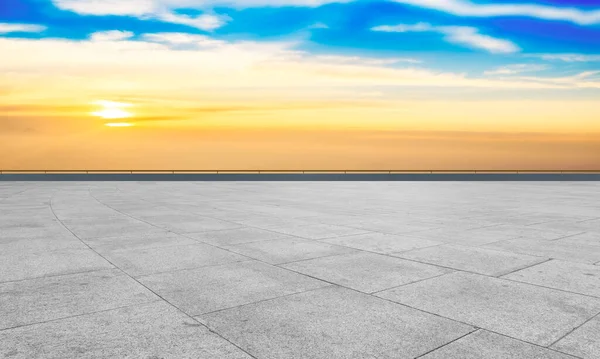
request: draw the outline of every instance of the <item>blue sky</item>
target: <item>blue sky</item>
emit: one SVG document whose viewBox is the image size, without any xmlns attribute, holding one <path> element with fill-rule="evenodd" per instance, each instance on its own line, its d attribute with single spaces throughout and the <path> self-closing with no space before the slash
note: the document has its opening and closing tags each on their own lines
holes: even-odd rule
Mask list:
<svg viewBox="0 0 600 359">
<path fill-rule="evenodd" d="M 452 0 L 444 1 L 421 1 L 431 6 L 418 6 L 419 1 L 393 1 L 361 0 L 338 3 L 334 1 L 254 1 L 232 0 L 215 1 L 193 0 L 124 0 L 132 9 L 119 9 L 119 5 L 111 6 L 109 0 L 3 0 L 0 6 L 0 23 L 37 24 L 48 27 L 45 31 L 37 33 L 12 33 L 4 36 L 23 37 L 58 37 L 83 40 L 95 32 L 119 29 L 139 34 L 162 32 L 179 32 L 208 34 L 215 38 L 265 40 L 296 37 L 305 40 L 301 47 L 313 51 L 324 49 L 345 54 L 373 54 L 379 56 L 396 56 L 400 54 L 415 54 L 430 57 L 440 54 L 474 54 L 474 62 L 485 61 L 500 62 L 512 59 L 509 55 L 567 53 L 590 54 L 600 53 L 600 1 L 594 0 L 538 0 L 527 3 L 538 8 L 536 12 L 553 11 L 559 14 L 553 19 L 548 19 L 517 7 L 514 11 L 509 11 L 515 2 L 505 0 L 483 1 Z M 443 33 L 443 27 L 472 27 L 478 34 L 513 43 L 514 49 L 497 50 L 495 58 L 489 49 L 477 47 L 476 43 L 458 43 L 450 41 Z M 431 31 L 382 32 L 372 30 L 376 26 L 427 23 L 431 25 Z M 219 24 L 192 26 L 178 23 L 178 16 L 198 17 L 204 15 L 218 19 Z M 465 14 L 452 12 L 451 6 L 436 6 L 438 2 L 475 9 Z M 489 14 L 476 15 L 490 6 L 507 7 L 497 11 L 500 15 Z M 158 11 L 171 13 L 173 19 L 153 15 Z M 575 11 L 580 16 L 571 16 L 568 11 Z M 281 6 L 265 6 L 277 2 Z M 323 2 L 321 6 L 310 5 Z"/>
<path fill-rule="evenodd" d="M 319 61 L 331 61 L 331 57 L 340 56 L 335 61 L 350 62 L 367 57 L 369 66 L 374 66 L 374 59 L 379 59 L 384 68 L 408 68 L 481 79 L 516 81 L 548 81 L 561 86 L 569 79 L 577 82 L 574 91 L 595 94 L 598 87 L 600 64 L 600 0 L 532 0 L 528 2 L 515 2 L 507 0 L 291 0 L 3 0 L 0 5 L 0 39 L 67 40 L 74 43 L 103 38 L 115 41 L 144 42 L 156 34 L 161 34 L 161 44 L 167 44 L 170 50 L 187 49 L 190 44 L 182 36 L 197 36 L 230 44 L 245 43 L 262 44 L 289 43 L 285 51 L 299 51 Z M 179 40 L 168 38 L 163 34 L 174 34 Z M 385 64 L 386 59 L 397 60 Z"/>
</svg>

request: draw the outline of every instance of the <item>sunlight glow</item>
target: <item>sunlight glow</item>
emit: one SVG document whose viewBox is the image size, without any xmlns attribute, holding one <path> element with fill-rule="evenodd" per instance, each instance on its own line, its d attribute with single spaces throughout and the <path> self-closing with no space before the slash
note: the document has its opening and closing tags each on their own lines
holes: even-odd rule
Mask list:
<svg viewBox="0 0 600 359">
<path fill-rule="evenodd" d="M 96 111 L 91 113 L 91 115 L 102 118 L 107 119 L 115 119 L 128 118 L 133 116 L 133 114 L 122 109 L 125 108 L 132 107 L 132 105 L 127 103 L 123 103 L 111 101 L 100 100 L 93 103 L 102 107 L 101 111 Z"/>
<path fill-rule="evenodd" d="M 131 123 L 108 123 L 104 125 L 110 127 L 130 127 L 135 126 Z"/>
</svg>

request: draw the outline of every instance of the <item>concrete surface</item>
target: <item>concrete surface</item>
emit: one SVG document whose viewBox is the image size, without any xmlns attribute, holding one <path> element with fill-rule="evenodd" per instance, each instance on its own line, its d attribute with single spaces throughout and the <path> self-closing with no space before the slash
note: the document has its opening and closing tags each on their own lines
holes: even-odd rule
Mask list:
<svg viewBox="0 0 600 359">
<path fill-rule="evenodd" d="M 337 359 L 446 358 L 600 359 L 600 182 L 0 182 L 0 358 L 19 358 L 260 359 L 315 358 Z"/>
</svg>

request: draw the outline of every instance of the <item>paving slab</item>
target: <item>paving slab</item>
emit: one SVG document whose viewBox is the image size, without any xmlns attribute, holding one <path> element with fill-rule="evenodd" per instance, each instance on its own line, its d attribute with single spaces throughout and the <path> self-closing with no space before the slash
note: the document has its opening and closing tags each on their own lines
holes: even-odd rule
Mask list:
<svg viewBox="0 0 600 359">
<path fill-rule="evenodd" d="M 468 333 L 475 329 L 469 326 L 379 299 L 369 295 L 338 287 L 329 287 L 239 307 L 202 316 L 198 319 L 257 358 L 315 359 L 319 358 L 362 359 L 370 358 L 389 359 L 414 358 Z"/>
<path fill-rule="evenodd" d="M 595 231 L 600 233 L 600 220 L 586 220 L 582 221 L 572 220 L 558 220 L 556 221 L 550 221 L 531 225 L 531 227 L 561 231 L 582 232 Z"/>
<path fill-rule="evenodd" d="M 78 237 L 85 241 L 105 237 L 112 237 L 122 235 L 141 236 L 150 233 L 159 233 L 164 231 L 142 222 L 133 221 L 129 222 L 121 222 L 98 224 L 80 224 L 66 225 L 69 230 Z"/>
<path fill-rule="evenodd" d="M 433 229 L 439 227 L 439 225 L 435 224 L 403 219 L 404 220 L 393 219 L 389 220 L 381 219 L 359 222 L 353 224 L 349 224 L 349 226 L 373 232 L 378 232 L 390 234 L 400 234 L 416 232 Z"/>
<path fill-rule="evenodd" d="M 398 235 L 378 233 L 368 233 L 366 234 L 362 234 L 328 239 L 324 240 L 325 242 L 373 252 L 386 254 L 395 252 L 408 251 L 413 249 L 433 246 L 443 244 L 443 242 L 434 241 L 405 235 Z"/>
<path fill-rule="evenodd" d="M 493 243 L 485 246 L 485 248 L 501 250 L 518 253 L 541 256 L 551 258 L 560 259 L 568 261 L 593 264 L 600 261 L 600 246 L 572 243 L 560 241 L 553 241 L 539 240 L 520 238 L 521 239 L 510 240 Z"/>
<path fill-rule="evenodd" d="M 189 233 L 185 235 L 199 241 L 212 244 L 218 246 L 226 246 L 238 244 L 286 238 L 292 238 L 292 237 L 281 233 L 257 228 L 245 227 L 241 228 L 222 230 L 199 233 Z"/>
<path fill-rule="evenodd" d="M 411 233 L 411 236 L 438 241 L 451 244 L 455 244 L 471 246 L 480 246 L 504 240 L 518 238 L 519 236 L 509 232 L 487 231 L 487 226 L 486 228 L 470 229 L 448 228 L 441 228 L 413 233 Z"/>
<path fill-rule="evenodd" d="M 223 265 L 145 276 L 138 279 L 168 301 L 190 315 L 197 315 L 232 307 L 327 286 L 330 284 L 270 265 L 255 261 L 246 261 Z"/>
<path fill-rule="evenodd" d="M 12 253 L 16 255 L 24 253 L 34 253 L 45 252 L 63 249 L 88 249 L 88 247 L 74 236 L 67 232 L 65 235 L 61 236 L 48 237 L 22 238 L 14 238 L 8 237 L 0 238 L 0 255 L 8 255 Z"/>
<path fill-rule="evenodd" d="M 110 237 L 104 237 L 85 240 L 85 242 L 97 251 L 102 253 L 117 250 L 138 249 L 185 245 L 198 244 L 198 241 L 188 237 L 164 230 L 166 231 L 147 232 L 134 235 L 127 234 Z"/>
<path fill-rule="evenodd" d="M 558 242 L 565 243 L 569 243 L 575 245 L 583 244 L 584 245 L 589 245 L 600 246 L 600 232 L 586 232 L 581 234 L 564 238 L 558 240 Z"/>
<path fill-rule="evenodd" d="M 292 238 L 284 238 L 273 240 L 240 244 L 226 247 L 229 250 L 265 262 L 272 264 L 279 264 L 328 256 L 356 252 L 356 250 L 349 248 L 321 242 L 291 237 Z"/>
<path fill-rule="evenodd" d="M 452 270 L 378 254 L 365 252 L 320 258 L 282 265 L 282 267 L 349 288 L 367 293 L 371 293 L 452 272 Z"/>
<path fill-rule="evenodd" d="M 421 359 L 517 359 L 575 359 L 576 357 L 538 346 L 484 330 L 479 330 L 419 358 Z"/>
<path fill-rule="evenodd" d="M 600 300 L 598 299 L 551 289 L 490 277 L 462 272 L 456 272 L 444 276 L 438 277 L 377 293 L 378 296 L 419 309 L 532 343 L 544 346 L 550 345 L 559 338 L 600 312 Z"/>
<path fill-rule="evenodd" d="M 503 276 L 502 278 L 553 288 L 586 295 L 595 296 L 600 298 L 600 267 L 594 265 L 569 262 L 557 260 L 553 260 L 537 265 Z"/>
<path fill-rule="evenodd" d="M 141 220 L 177 233 L 189 233 L 211 231 L 235 228 L 242 227 L 238 224 L 234 223 L 212 218 L 192 215 L 170 214 L 165 215 L 147 216 L 139 217 Z"/>
<path fill-rule="evenodd" d="M 552 345 L 552 348 L 557 350 L 575 355 L 582 358 L 591 359 L 600 358 L 600 316 L 597 316 L 586 323 L 556 343 Z"/>
<path fill-rule="evenodd" d="M 268 229 L 273 231 L 288 235 L 309 239 L 316 240 L 358 234 L 369 232 L 366 230 L 341 226 L 316 223 L 312 224 L 305 224 L 293 226 L 273 227 Z"/>
<path fill-rule="evenodd" d="M 240 261 L 249 260 L 249 258 L 212 246 L 201 243 L 197 243 L 192 245 L 183 245 L 122 250 L 114 250 L 103 252 L 103 255 L 114 264 L 132 276 L 139 276 L 176 270 L 188 269 L 222 264 Z"/>
<path fill-rule="evenodd" d="M 157 302 L 138 306 L 133 306 L 2 331 L 0 331 L 0 357 L 15 359 L 61 359 L 70 358 L 93 359 L 105 358 L 174 359 L 250 359 L 251 357 L 225 340 L 212 333 L 203 326 L 164 302 Z"/>
<path fill-rule="evenodd" d="M 448 244 L 437 246 L 417 249 L 410 251 L 397 253 L 392 255 L 404 258 L 437 265 L 470 272 L 493 276 L 497 276 L 511 272 L 515 270 L 533 265 L 547 260 L 548 259 L 532 256 L 480 248 Z"/>
<path fill-rule="evenodd" d="M 500 225 L 476 230 L 478 231 L 484 231 L 488 233 L 505 233 L 524 238 L 546 240 L 554 240 L 565 237 L 582 233 L 584 230 L 574 229 L 561 229 L 557 228 L 549 229 L 532 226 L 501 225 Z"/>
<path fill-rule="evenodd" d="M 92 251 L 87 249 L 66 249 L 44 252 L 0 253 L 0 282 L 6 282 L 41 277 L 91 271 L 102 269 L 113 268 L 112 265 Z"/>
<path fill-rule="evenodd" d="M 110 269 L 98 271 L 19 281 L 0 284 L 0 329 L 3 329 L 78 315 L 158 300 L 159 298 L 118 269 Z"/>
</svg>

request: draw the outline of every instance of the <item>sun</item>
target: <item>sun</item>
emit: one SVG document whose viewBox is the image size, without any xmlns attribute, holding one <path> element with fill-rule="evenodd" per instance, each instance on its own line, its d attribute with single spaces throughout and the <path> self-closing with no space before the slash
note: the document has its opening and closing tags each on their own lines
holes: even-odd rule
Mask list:
<svg viewBox="0 0 600 359">
<path fill-rule="evenodd" d="M 92 112 L 91 115 L 105 119 L 121 119 L 133 117 L 133 114 L 124 109 L 134 106 L 131 104 L 104 100 L 100 100 L 93 103 L 101 107 L 99 111 Z"/>
</svg>

